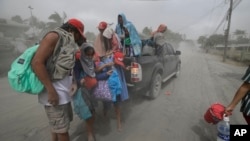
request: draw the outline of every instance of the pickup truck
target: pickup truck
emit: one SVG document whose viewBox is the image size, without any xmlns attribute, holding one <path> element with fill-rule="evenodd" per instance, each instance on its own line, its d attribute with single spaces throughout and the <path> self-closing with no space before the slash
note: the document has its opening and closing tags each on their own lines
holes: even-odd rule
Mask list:
<svg viewBox="0 0 250 141">
<path fill-rule="evenodd" d="M 147 44 L 143 46 L 142 51 L 142 55 L 138 57 L 125 57 L 124 60 L 125 65 L 130 65 L 131 67 L 131 71 L 125 71 L 125 76 L 129 92 L 135 92 L 143 89 L 144 90 L 148 90 L 148 94 L 149 98 L 153 99 L 157 97 L 159 95 L 161 88 L 162 83 L 165 82 L 171 78 L 171 77 L 175 76 L 177 77 L 180 71 L 181 62 L 180 57 L 181 52 L 177 50 L 176 51 L 170 43 L 166 43 L 162 46 L 157 48 L 156 47 L 147 45 Z"/>
</svg>

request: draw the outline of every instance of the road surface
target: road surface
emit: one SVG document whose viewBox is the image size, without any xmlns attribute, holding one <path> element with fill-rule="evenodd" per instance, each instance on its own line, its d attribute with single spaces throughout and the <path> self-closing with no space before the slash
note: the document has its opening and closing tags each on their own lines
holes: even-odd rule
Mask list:
<svg viewBox="0 0 250 141">
<path fill-rule="evenodd" d="M 123 131 L 119 133 L 116 129 L 116 121 L 113 107 L 110 110 L 107 117 L 103 117 L 101 107 L 97 108 L 95 128 L 96 134 L 97 141 L 186 141 L 214 141 L 216 137 L 216 130 L 214 125 L 209 125 L 204 121 L 203 116 L 207 109 L 212 103 L 219 102 L 225 105 L 229 103 L 240 84 L 242 83 L 241 78 L 247 67 L 234 64 L 229 62 L 223 63 L 221 58 L 206 54 L 196 47 L 184 45 L 178 49 L 182 52 L 181 59 L 182 59 L 181 72 L 178 78 L 173 78 L 163 84 L 161 93 L 156 99 L 150 100 L 140 94 L 130 93 L 130 100 L 121 104 L 122 114 Z M 10 89 L 8 82 L 6 77 L 0 79 L 0 105 L 0 141 L 46 141 L 50 140 L 50 134 L 46 116 L 43 107 L 38 103 L 37 96 L 17 93 Z M 86 131 L 84 127 L 84 123 L 74 114 L 74 119 L 71 124 L 70 133 L 71 140 L 76 141 L 86 140 Z M 238 105 L 230 119 L 231 124 L 246 124 L 240 113 Z"/>
</svg>

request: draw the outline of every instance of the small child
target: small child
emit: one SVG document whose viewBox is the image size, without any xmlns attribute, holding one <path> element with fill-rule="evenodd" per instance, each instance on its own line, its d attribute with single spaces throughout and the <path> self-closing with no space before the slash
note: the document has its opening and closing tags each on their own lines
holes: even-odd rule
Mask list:
<svg viewBox="0 0 250 141">
<path fill-rule="evenodd" d="M 125 33 L 124 43 L 125 49 L 125 55 L 126 57 L 130 57 L 132 52 L 131 50 L 132 50 L 131 46 L 131 42 L 130 37 L 128 30 L 124 27 L 123 29 Z"/>
</svg>

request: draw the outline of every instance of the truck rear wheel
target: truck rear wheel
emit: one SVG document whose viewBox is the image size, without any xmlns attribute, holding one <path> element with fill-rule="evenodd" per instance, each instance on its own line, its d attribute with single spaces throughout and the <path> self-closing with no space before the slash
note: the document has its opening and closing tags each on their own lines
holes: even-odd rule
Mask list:
<svg viewBox="0 0 250 141">
<path fill-rule="evenodd" d="M 160 73 L 155 73 L 152 79 L 152 81 L 150 85 L 150 89 L 149 94 L 150 99 L 155 99 L 159 94 L 161 90 L 162 81 L 162 77 Z"/>
</svg>

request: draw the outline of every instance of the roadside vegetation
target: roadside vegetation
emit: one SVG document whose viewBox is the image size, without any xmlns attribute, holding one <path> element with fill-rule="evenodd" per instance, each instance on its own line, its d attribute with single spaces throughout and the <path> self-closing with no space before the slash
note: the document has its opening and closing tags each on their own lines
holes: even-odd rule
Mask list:
<svg viewBox="0 0 250 141">
<path fill-rule="evenodd" d="M 225 45 L 225 36 L 222 34 L 214 34 L 210 36 L 200 36 L 197 41 L 198 44 L 200 44 L 200 47 L 204 49 L 206 53 L 210 53 L 218 55 L 223 56 L 225 55 L 227 59 L 229 59 L 240 62 L 240 63 L 244 63 L 248 65 L 249 65 L 250 59 L 250 37 L 249 37 L 247 32 L 243 30 L 237 29 L 231 33 L 229 37 L 228 44 L 226 51 L 226 53 L 224 53 Z"/>
</svg>

